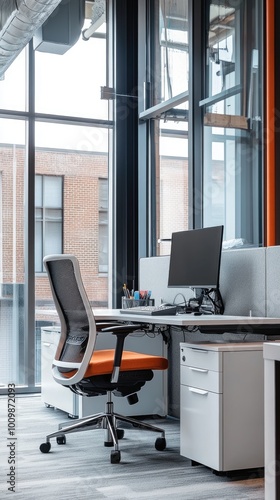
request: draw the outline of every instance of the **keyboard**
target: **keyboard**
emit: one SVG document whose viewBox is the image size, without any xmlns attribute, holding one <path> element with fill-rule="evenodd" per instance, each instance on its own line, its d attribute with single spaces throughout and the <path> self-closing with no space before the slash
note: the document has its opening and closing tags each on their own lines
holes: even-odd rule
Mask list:
<svg viewBox="0 0 280 500">
<path fill-rule="evenodd" d="M 175 305 L 153 306 L 150 306 L 146 305 L 148 306 L 138 306 L 130 308 L 120 310 L 120 313 L 126 314 L 145 315 L 156 316 L 171 315 L 175 315 L 177 311 L 177 306 Z"/>
</svg>

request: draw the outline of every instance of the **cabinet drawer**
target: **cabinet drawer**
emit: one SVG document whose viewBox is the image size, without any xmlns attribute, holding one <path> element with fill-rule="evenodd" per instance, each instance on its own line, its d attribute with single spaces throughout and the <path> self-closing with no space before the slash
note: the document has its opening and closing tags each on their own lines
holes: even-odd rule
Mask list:
<svg viewBox="0 0 280 500">
<path fill-rule="evenodd" d="M 221 470 L 222 464 L 222 395 L 186 386 L 181 386 L 181 400 L 180 423 L 180 451 L 181 455 L 205 465 L 216 470 Z"/>
<path fill-rule="evenodd" d="M 191 366 L 199 368 L 204 368 L 209 370 L 220 371 L 222 370 L 222 353 L 217 351 L 209 350 L 203 347 L 195 346 L 188 347 L 181 347 L 181 365 Z"/>
<path fill-rule="evenodd" d="M 211 370 L 206 369 L 208 368 L 200 368 L 189 366 L 181 365 L 181 385 L 187 386 L 191 386 L 209 391 L 216 393 L 222 393 L 222 372 Z"/>
</svg>

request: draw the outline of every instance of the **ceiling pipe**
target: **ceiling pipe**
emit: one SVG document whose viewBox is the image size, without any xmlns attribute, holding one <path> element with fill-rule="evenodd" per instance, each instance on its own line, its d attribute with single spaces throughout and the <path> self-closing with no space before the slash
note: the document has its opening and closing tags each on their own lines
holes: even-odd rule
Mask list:
<svg viewBox="0 0 280 500">
<path fill-rule="evenodd" d="M 2 0 L 0 8 L 0 78 L 3 79 L 5 71 L 7 70 L 13 61 L 22 50 L 29 42 L 32 38 L 34 34 L 43 24 L 61 2 L 61 0 Z"/>
</svg>

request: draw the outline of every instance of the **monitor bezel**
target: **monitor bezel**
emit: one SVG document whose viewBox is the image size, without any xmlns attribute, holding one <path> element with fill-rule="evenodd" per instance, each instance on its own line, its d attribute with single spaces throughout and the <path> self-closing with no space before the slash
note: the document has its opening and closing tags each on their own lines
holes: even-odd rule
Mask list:
<svg viewBox="0 0 280 500">
<path fill-rule="evenodd" d="M 219 290 L 220 278 L 221 258 L 222 250 L 223 234 L 224 228 L 223 224 L 218 226 L 212 226 L 203 228 L 186 230 L 184 231 L 179 231 L 172 233 L 171 244 L 170 259 L 169 263 L 168 282 L 168 288 L 188 288 L 194 290 L 211 290 L 209 289 Z M 172 260 L 174 257 L 172 250 L 174 250 L 174 244 L 173 242 L 176 235 L 184 233 L 196 232 L 199 231 L 207 231 L 207 237 L 209 237 L 209 231 L 213 231 L 214 234 L 220 238 L 218 243 L 220 246 L 217 265 L 218 268 L 217 279 L 216 283 L 205 283 L 201 282 L 201 284 L 193 283 L 195 284 L 184 284 L 180 283 L 174 284 L 170 284 Z"/>
</svg>

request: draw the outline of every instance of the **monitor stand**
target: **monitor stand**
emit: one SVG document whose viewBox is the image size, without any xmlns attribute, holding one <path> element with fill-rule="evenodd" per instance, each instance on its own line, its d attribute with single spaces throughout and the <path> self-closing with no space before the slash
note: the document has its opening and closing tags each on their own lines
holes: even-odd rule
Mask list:
<svg viewBox="0 0 280 500">
<path fill-rule="evenodd" d="M 221 294 L 219 289 L 205 289 L 201 288 L 199 289 L 194 289 L 194 297 L 189 300 L 189 306 L 194 312 L 198 312 L 202 314 L 224 314 L 224 306 Z"/>
</svg>

